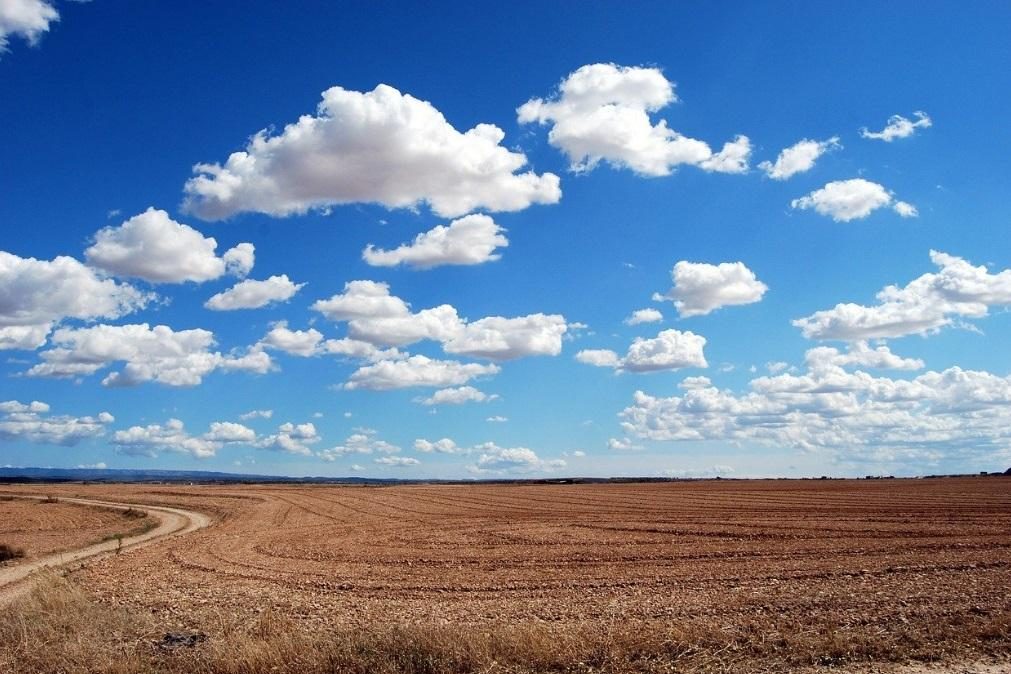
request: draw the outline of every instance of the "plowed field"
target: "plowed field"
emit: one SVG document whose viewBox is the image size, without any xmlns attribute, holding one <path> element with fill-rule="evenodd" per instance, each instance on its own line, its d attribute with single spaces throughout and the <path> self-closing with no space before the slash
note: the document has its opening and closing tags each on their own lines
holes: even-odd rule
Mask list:
<svg viewBox="0 0 1011 674">
<path fill-rule="evenodd" d="M 24 552 L 24 557 L 19 561 L 27 561 L 54 552 L 73 550 L 108 537 L 135 529 L 139 525 L 136 520 L 125 517 L 121 511 L 61 502 L 47 502 L 31 499 L 0 500 L 0 544 L 7 544 Z"/>
<path fill-rule="evenodd" d="M 855 481 L 714 481 L 642 484 L 347 487 L 115 487 L 118 500 L 178 505 L 216 515 L 218 521 L 208 529 L 90 565 L 72 578 L 105 604 L 123 606 L 155 616 L 168 629 L 205 629 L 226 617 L 237 624 L 250 623 L 266 612 L 290 618 L 301 632 L 409 625 L 485 631 L 498 627 L 539 626 L 548 631 L 628 629 L 660 633 L 674 628 L 716 648 L 753 649 L 757 657 L 810 647 L 811 659 L 944 658 L 956 653 L 1007 653 L 1011 611 L 1011 480 L 1001 478 Z M 65 486 L 60 489 L 96 498 L 109 497 L 112 487 Z"/>
</svg>

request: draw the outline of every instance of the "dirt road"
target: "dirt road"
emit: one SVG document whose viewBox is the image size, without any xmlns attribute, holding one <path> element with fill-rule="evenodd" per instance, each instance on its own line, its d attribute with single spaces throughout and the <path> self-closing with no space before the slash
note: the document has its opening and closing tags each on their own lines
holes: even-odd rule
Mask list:
<svg viewBox="0 0 1011 674">
<path fill-rule="evenodd" d="M 63 502 L 125 510 L 131 508 L 147 512 L 148 516 L 158 520 L 158 525 L 142 534 L 117 540 L 110 540 L 93 544 L 76 550 L 52 554 L 44 557 L 8 567 L 0 567 L 0 606 L 8 603 L 31 588 L 30 577 L 35 573 L 46 568 L 57 568 L 87 559 L 145 546 L 167 537 L 185 534 L 208 526 L 212 521 L 210 517 L 198 512 L 176 508 L 77 498 L 63 497 Z"/>
</svg>

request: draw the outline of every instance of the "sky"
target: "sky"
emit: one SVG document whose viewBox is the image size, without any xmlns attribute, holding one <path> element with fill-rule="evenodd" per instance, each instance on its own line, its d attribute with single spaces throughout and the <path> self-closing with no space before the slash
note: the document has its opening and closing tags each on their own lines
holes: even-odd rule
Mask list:
<svg viewBox="0 0 1011 674">
<path fill-rule="evenodd" d="M 421 478 L 608 476 L 726 477 L 908 475 L 1005 470 L 1011 463 L 1011 178 L 1006 117 L 1011 104 L 1011 11 L 1005 3 L 815 3 L 519 3 L 501 6 L 455 3 L 242 3 L 0 0 L 0 465 L 209 470 L 260 474 Z"/>
</svg>

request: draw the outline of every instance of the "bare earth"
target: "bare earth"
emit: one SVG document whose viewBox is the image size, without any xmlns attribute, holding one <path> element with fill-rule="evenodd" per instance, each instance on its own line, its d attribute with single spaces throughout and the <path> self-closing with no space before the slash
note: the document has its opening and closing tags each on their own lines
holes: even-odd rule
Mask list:
<svg viewBox="0 0 1011 674">
<path fill-rule="evenodd" d="M 705 481 L 664 484 L 403 486 L 383 487 L 213 487 L 64 486 L 56 493 L 173 506 L 213 515 L 215 525 L 188 535 L 164 540 L 129 554 L 107 557 L 73 573 L 72 580 L 102 604 L 148 615 L 166 630 L 200 630 L 213 636 L 222 625 L 251 625 L 268 613 L 290 622 L 301 633 L 328 635 L 377 625 L 452 629 L 454 632 L 488 635 L 491 632 L 534 628 L 561 640 L 579 630 L 665 635 L 697 642 L 698 648 L 728 649 L 737 664 L 725 671 L 782 671 L 807 666 L 852 667 L 851 671 L 1010 672 L 1007 666 L 984 660 L 957 669 L 895 669 L 903 660 L 974 662 L 976 658 L 996 658 L 1003 663 L 1010 652 L 1011 598 L 1011 479 L 880 480 L 880 481 Z M 692 662 L 694 646 L 676 657 Z"/>
<path fill-rule="evenodd" d="M 0 542 L 22 550 L 25 554 L 24 561 L 60 551 L 73 550 L 133 528 L 138 523 L 124 518 L 121 512 L 104 508 L 88 507 L 65 502 L 45 503 L 40 500 L 19 498 L 10 501 L 0 500 Z"/>
</svg>

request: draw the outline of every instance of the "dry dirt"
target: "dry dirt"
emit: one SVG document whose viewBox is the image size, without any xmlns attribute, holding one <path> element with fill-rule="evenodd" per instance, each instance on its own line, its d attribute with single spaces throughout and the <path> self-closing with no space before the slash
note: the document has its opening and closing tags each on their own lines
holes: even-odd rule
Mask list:
<svg viewBox="0 0 1011 674">
<path fill-rule="evenodd" d="M 212 514 L 218 521 L 209 528 L 87 565 L 71 578 L 102 604 L 150 615 L 167 630 L 214 630 L 213 625 L 251 625 L 267 614 L 281 617 L 301 633 L 331 634 L 341 630 L 410 625 L 486 636 L 496 630 L 536 628 L 551 636 L 578 632 L 671 635 L 698 642 L 676 657 L 693 658 L 693 649 L 728 649 L 738 661 L 780 662 L 784 667 L 1008 656 L 1011 639 L 1011 480 L 1001 478 L 855 481 L 711 481 L 650 484 L 402 486 L 395 487 L 133 486 L 62 486 L 59 493 L 179 506 Z"/>
<path fill-rule="evenodd" d="M 125 533 L 138 527 L 139 521 L 125 517 L 121 511 L 64 502 L 45 503 L 40 500 L 19 498 L 8 501 L 2 498 L 4 490 L 0 488 L 0 542 L 25 551 L 25 557 L 12 563 L 23 563 L 56 552 L 73 550 L 120 533 Z"/>
</svg>

